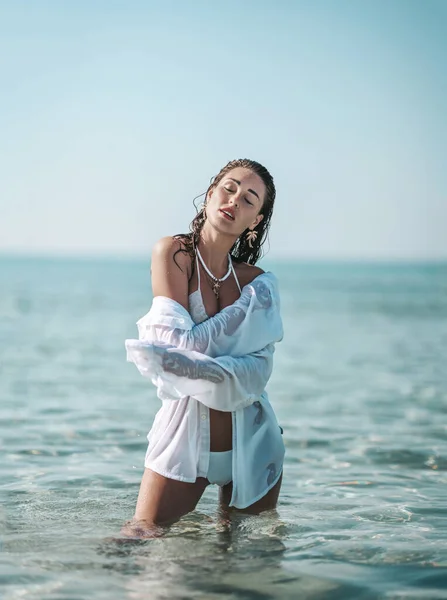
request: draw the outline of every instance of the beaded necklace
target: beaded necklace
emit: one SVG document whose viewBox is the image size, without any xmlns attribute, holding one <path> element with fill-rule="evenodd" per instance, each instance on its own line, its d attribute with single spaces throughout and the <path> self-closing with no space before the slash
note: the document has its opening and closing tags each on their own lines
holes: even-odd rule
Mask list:
<svg viewBox="0 0 447 600">
<path fill-rule="evenodd" d="M 205 271 L 211 280 L 211 286 L 214 293 L 217 299 L 219 298 L 219 295 L 221 284 L 228 278 L 232 271 L 232 263 L 230 254 L 228 254 L 228 263 L 229 265 L 227 273 L 221 278 L 215 277 L 208 268 L 204 261 L 198 248 L 196 250 L 199 259 Z"/>
</svg>

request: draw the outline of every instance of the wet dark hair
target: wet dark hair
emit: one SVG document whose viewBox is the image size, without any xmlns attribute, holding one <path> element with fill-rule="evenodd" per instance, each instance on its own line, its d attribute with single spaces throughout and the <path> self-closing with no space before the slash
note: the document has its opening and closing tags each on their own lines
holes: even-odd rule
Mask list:
<svg viewBox="0 0 447 600">
<path fill-rule="evenodd" d="M 276 195 L 276 191 L 273 178 L 267 169 L 258 162 L 247 159 L 237 159 L 231 161 L 221 169 L 219 173 L 213 178 L 205 194 L 206 199 L 208 194 L 223 178 L 230 171 L 239 167 L 249 169 L 261 178 L 266 188 L 264 201 L 259 213 L 264 217 L 253 230 L 258 234 L 256 240 L 252 242 L 251 248 L 246 237 L 248 229 L 243 232 L 236 241 L 230 251 L 231 257 L 237 262 L 245 262 L 254 266 L 263 255 L 262 250 L 267 238 Z M 190 233 L 174 235 L 174 238 L 182 242 L 182 248 L 177 251 L 174 256 L 179 252 L 184 252 L 190 255 L 193 261 L 193 271 L 197 245 L 198 245 L 201 231 L 206 220 L 205 206 L 202 206 L 190 224 Z"/>
</svg>

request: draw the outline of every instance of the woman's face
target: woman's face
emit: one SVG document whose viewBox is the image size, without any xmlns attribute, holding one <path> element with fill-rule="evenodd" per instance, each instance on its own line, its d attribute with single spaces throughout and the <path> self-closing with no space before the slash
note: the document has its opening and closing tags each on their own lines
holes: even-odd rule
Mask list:
<svg viewBox="0 0 447 600">
<path fill-rule="evenodd" d="M 249 169 L 238 167 L 228 172 L 208 194 L 206 204 L 206 212 L 207 218 L 213 226 L 223 233 L 231 234 L 237 237 L 248 228 L 252 229 L 262 220 L 263 215 L 259 214 L 264 202 L 266 187 L 261 178 Z"/>
</svg>

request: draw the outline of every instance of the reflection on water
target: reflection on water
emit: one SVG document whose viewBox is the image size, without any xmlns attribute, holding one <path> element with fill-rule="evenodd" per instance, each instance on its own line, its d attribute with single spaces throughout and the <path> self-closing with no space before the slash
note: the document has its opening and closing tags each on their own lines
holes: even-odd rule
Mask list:
<svg viewBox="0 0 447 600">
<path fill-rule="evenodd" d="M 36 599 L 209 598 L 392 599 L 447 599 L 447 418 L 447 268 L 443 266 L 300 266 L 274 269 L 280 278 L 285 335 L 275 354 L 275 368 L 268 390 L 284 432 L 286 459 L 279 509 L 256 517 L 233 515 L 227 524 L 217 512 L 217 489 L 208 487 L 196 511 L 168 529 L 161 537 L 140 541 L 122 539 L 118 532 L 132 515 L 142 472 L 147 433 L 159 403 L 152 388 L 126 364 L 123 340 L 135 335 L 135 320 L 148 309 L 147 265 L 136 263 L 56 261 L 18 261 L 12 266 L 0 261 L 0 447 L 0 583 L 2 600 Z"/>
</svg>

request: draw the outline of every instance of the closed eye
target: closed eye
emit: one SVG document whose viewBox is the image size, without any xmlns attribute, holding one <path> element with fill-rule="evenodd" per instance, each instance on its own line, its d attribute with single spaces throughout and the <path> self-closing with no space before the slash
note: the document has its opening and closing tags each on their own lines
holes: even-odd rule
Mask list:
<svg viewBox="0 0 447 600">
<path fill-rule="evenodd" d="M 228 186 L 223 186 L 224 190 L 225 190 L 230 193 L 234 193 L 236 191 L 232 189 L 227 187 Z M 243 199 L 251 206 L 253 206 L 253 203 L 246 197 Z"/>
</svg>

